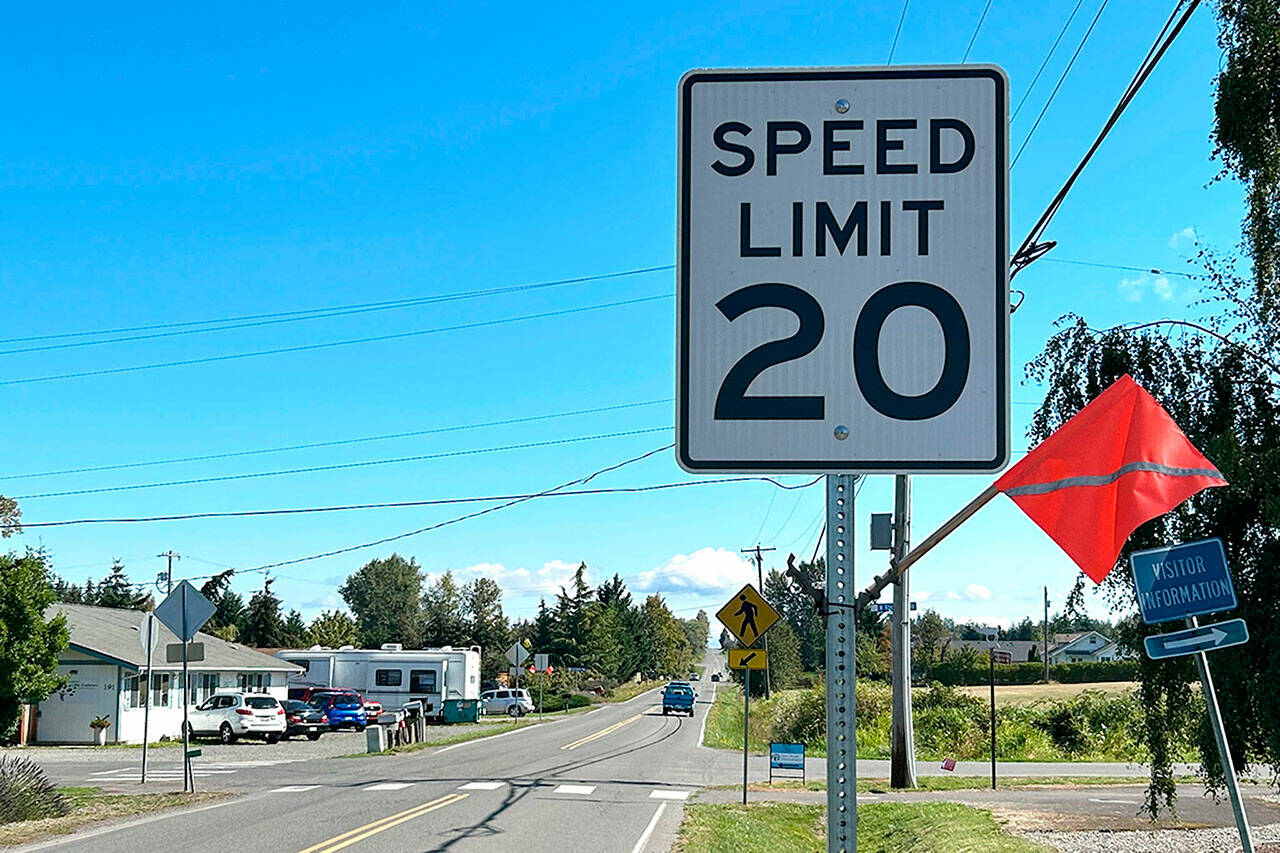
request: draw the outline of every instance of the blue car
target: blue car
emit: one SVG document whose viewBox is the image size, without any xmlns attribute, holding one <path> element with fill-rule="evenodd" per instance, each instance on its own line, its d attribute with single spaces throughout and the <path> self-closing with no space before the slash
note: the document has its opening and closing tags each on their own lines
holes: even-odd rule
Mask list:
<svg viewBox="0 0 1280 853">
<path fill-rule="evenodd" d="M 330 728 L 335 731 L 344 726 L 353 726 L 358 732 L 366 729 L 367 719 L 362 699 L 359 694 L 352 691 L 335 691 L 333 692 L 319 692 L 312 695 L 308 703 L 323 711 L 328 718 Z"/>
</svg>

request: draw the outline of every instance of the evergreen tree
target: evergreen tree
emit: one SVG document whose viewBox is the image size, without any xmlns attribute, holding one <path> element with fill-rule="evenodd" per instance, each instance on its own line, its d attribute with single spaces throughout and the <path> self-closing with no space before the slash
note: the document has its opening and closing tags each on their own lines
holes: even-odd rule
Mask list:
<svg viewBox="0 0 1280 853">
<path fill-rule="evenodd" d="M 251 597 L 239 634 L 239 641 L 247 645 L 262 648 L 276 648 L 284 646 L 286 638 L 284 621 L 281 616 L 281 604 L 279 599 L 270 589 L 273 579 L 267 579 L 262 588 Z"/>
<path fill-rule="evenodd" d="M 468 643 L 470 634 L 466 588 L 458 585 L 450 571 L 446 571 L 422 595 L 422 642 L 425 647 L 438 647 L 448 645 L 464 645 Z"/>
<path fill-rule="evenodd" d="M 116 558 L 107 577 L 99 585 L 95 601 L 98 606 L 122 609 L 142 609 L 148 598 L 146 594 L 141 592 L 130 582 L 122 562 Z"/>
<path fill-rule="evenodd" d="M 308 628 L 299 611 L 295 609 L 290 611 L 288 616 L 285 620 L 283 626 L 282 646 L 290 648 L 299 648 L 307 646 L 309 633 Z"/>
<path fill-rule="evenodd" d="M 507 666 L 505 652 L 511 641 L 511 631 L 502 607 L 502 589 L 492 578 L 481 577 L 464 586 L 468 625 L 469 642 L 481 646 L 481 678 L 492 679 Z"/>
</svg>

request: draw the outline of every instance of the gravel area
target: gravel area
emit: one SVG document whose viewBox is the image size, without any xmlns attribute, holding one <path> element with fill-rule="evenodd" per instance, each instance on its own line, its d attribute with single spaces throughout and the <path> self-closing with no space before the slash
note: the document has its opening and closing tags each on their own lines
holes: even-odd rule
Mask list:
<svg viewBox="0 0 1280 853">
<path fill-rule="evenodd" d="M 1241 849 L 1238 835 L 1234 827 L 1190 830 L 1106 831 L 1061 832 L 1025 831 L 1015 833 L 1025 838 L 1044 844 L 1061 853 L 1161 853 L 1232 853 Z M 1257 853 L 1277 853 L 1280 849 L 1280 824 L 1252 827 Z"/>
</svg>

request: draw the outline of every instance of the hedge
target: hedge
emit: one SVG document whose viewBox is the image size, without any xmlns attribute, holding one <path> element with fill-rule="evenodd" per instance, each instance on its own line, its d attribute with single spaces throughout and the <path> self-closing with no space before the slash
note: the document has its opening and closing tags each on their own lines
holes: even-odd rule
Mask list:
<svg viewBox="0 0 1280 853">
<path fill-rule="evenodd" d="M 1138 679 L 1138 662 L 1134 660 L 1050 664 L 1050 680 L 1062 683 L 1083 683 L 1121 681 L 1134 681 Z M 955 661 L 945 661 L 935 665 L 928 671 L 927 680 L 936 681 L 948 686 L 988 684 L 991 677 L 987 664 L 968 665 Z M 1036 683 L 1043 679 L 1044 667 L 1042 661 L 1011 664 L 995 664 L 995 680 L 997 684 L 1007 685 Z"/>
</svg>

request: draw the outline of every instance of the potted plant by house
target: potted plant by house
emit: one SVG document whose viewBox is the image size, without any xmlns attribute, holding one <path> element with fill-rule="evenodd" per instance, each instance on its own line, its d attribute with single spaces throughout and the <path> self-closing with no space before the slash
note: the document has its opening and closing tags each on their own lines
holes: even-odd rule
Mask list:
<svg viewBox="0 0 1280 853">
<path fill-rule="evenodd" d="M 98 746 L 106 746 L 107 729 L 110 725 L 109 715 L 104 715 L 95 718 L 91 721 L 90 726 L 94 731 L 95 741 Z"/>
</svg>

